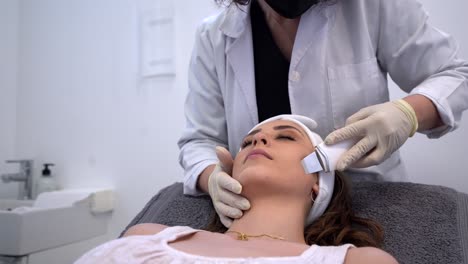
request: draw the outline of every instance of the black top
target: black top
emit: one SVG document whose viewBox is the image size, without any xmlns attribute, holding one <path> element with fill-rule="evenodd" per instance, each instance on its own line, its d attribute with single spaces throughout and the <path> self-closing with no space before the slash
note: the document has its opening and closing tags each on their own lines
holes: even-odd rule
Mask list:
<svg viewBox="0 0 468 264">
<path fill-rule="evenodd" d="M 267 24 L 263 11 L 256 0 L 252 1 L 250 17 L 251 17 L 253 46 L 254 56 L 256 96 L 259 122 L 276 115 L 283 114 L 291 114 L 288 90 L 288 79 L 290 62 L 286 59 L 277 45 L 274 40 L 271 32 Z"/>
</svg>

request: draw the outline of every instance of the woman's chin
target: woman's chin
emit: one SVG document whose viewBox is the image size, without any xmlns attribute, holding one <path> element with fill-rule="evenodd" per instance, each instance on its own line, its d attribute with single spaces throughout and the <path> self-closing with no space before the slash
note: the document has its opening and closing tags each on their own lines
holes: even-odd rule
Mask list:
<svg viewBox="0 0 468 264">
<path fill-rule="evenodd" d="M 237 179 L 243 187 L 243 192 L 251 188 L 253 189 L 257 189 L 273 183 L 277 177 L 275 177 L 274 172 L 271 167 L 261 166 L 250 166 L 246 168 L 235 177 L 236 181 Z"/>
</svg>

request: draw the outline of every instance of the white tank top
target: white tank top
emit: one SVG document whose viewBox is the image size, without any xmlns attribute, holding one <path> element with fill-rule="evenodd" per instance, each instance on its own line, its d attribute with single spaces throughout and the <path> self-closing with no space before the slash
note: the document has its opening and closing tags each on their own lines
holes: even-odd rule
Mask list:
<svg viewBox="0 0 468 264">
<path fill-rule="evenodd" d="M 182 263 L 186 264 L 191 263 L 215 263 L 219 264 L 224 263 L 253 263 L 257 264 L 278 263 L 309 263 L 332 264 L 343 263 L 348 249 L 355 246 L 351 244 L 347 244 L 340 246 L 321 246 L 313 245 L 299 256 L 277 257 L 259 257 L 239 258 L 217 257 L 210 257 L 202 256 L 186 253 L 169 246 L 169 242 L 174 241 L 181 237 L 200 231 L 189 227 L 180 226 L 169 227 L 154 235 L 136 236 L 131 236 L 110 241 L 95 248 L 88 252 L 74 263 L 79 264 L 97 263 L 101 264 L 110 263 L 171 263 L 175 264 Z"/>
</svg>

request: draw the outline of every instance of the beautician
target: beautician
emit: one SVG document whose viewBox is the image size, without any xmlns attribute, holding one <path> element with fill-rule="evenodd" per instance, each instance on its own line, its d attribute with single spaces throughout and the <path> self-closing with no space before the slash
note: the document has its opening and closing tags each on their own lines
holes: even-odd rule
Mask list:
<svg viewBox="0 0 468 264">
<path fill-rule="evenodd" d="M 233 218 L 238 218 L 251 204 L 240 195 L 243 186 L 231 177 L 232 158 L 238 151 L 244 135 L 258 122 L 279 114 L 298 114 L 310 117 L 319 123 L 317 131 L 331 145 L 348 138 L 360 139 L 339 161 L 337 168 L 343 170 L 355 180 L 373 180 L 406 181 L 407 177 L 398 150 L 401 145 L 417 131 L 431 138 L 437 138 L 457 128 L 463 111 L 468 108 L 468 62 L 457 58 L 457 44 L 451 37 L 428 24 L 428 16 L 417 0 L 251 0 L 239 0 L 227 1 L 217 0 L 229 5 L 221 14 L 206 19 L 198 29 L 189 72 L 189 89 L 186 101 L 186 127 L 178 143 L 180 148 L 180 162 L 185 171 L 184 193 L 190 195 L 209 193 L 224 225 L 229 226 Z M 403 99 L 390 102 L 386 73 L 409 95 Z M 215 151 L 224 151 L 216 146 L 225 147 L 224 158 L 218 160 Z"/>
</svg>

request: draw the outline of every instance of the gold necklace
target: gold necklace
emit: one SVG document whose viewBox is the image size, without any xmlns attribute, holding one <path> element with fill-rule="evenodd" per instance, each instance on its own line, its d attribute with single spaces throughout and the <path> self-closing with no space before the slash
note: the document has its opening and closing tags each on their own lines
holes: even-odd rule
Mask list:
<svg viewBox="0 0 468 264">
<path fill-rule="evenodd" d="M 227 233 L 232 232 L 237 234 L 237 238 L 238 240 L 247 241 L 249 237 L 253 238 L 258 237 L 268 237 L 273 239 L 284 240 L 285 240 L 285 238 L 277 236 L 269 235 L 270 234 L 253 235 L 249 235 L 241 232 L 230 230 L 225 232 Z"/>
</svg>

